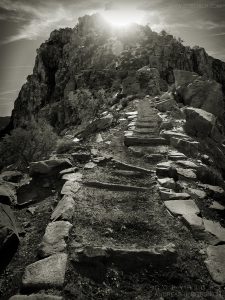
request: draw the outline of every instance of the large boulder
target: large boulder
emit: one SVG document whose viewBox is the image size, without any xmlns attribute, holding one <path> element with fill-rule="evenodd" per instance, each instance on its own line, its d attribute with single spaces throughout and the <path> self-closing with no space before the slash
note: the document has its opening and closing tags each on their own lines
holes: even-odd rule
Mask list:
<svg viewBox="0 0 225 300">
<path fill-rule="evenodd" d="M 219 123 L 218 119 L 213 114 L 208 112 L 204 110 L 191 107 L 184 109 L 185 114 L 186 118 L 186 122 L 184 126 L 186 132 L 191 135 L 196 137 L 203 138 L 209 137 L 218 142 L 220 142 L 224 140 L 224 130 L 223 126 Z"/>
<path fill-rule="evenodd" d="M 64 169 L 67 168 L 72 167 L 72 163 L 67 159 L 61 158 L 63 159 L 56 158 L 55 159 L 51 159 L 42 161 L 34 162 L 30 163 L 30 175 L 44 175 L 52 173 L 59 172 Z"/>
<path fill-rule="evenodd" d="M 17 225 L 12 211 L 9 206 L 4 204 L 0 204 L 0 270 L 6 266 L 9 261 L 16 250 L 19 243 L 19 237 Z"/>
<path fill-rule="evenodd" d="M 186 71 L 176 70 L 174 71 L 176 92 L 178 96 L 185 105 L 188 105 L 196 108 L 200 108 L 209 112 L 222 119 L 224 114 L 224 106 L 223 97 L 222 86 L 214 80 L 207 80 L 203 77 L 199 76 L 195 73 Z"/>
</svg>

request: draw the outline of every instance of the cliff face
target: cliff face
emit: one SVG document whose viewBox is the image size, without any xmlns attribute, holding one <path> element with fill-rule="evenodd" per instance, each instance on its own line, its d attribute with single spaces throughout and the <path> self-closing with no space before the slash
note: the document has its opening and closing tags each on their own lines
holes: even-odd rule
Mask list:
<svg viewBox="0 0 225 300">
<path fill-rule="evenodd" d="M 166 90 L 168 85 L 174 82 L 173 70 L 178 69 L 192 71 L 213 79 L 221 83 L 225 91 L 225 63 L 208 55 L 203 48 L 195 48 L 185 47 L 171 35 L 163 34 L 159 35 L 146 26 L 134 25 L 128 29 L 114 30 L 98 15 L 80 17 L 77 26 L 73 29 L 68 28 L 57 30 L 52 32 L 49 39 L 38 48 L 33 74 L 28 77 L 27 81 L 23 86 L 16 101 L 11 120 L 11 128 L 23 125 L 32 118 L 44 117 L 48 119 L 53 126 L 62 129 L 69 125 L 79 124 L 93 116 L 111 100 L 117 92 L 126 96 L 144 92 L 151 94 L 151 89 L 146 86 L 144 67 L 156 68 L 160 76 L 159 81 L 159 89 Z M 154 75 L 153 82 L 158 75 Z"/>
</svg>

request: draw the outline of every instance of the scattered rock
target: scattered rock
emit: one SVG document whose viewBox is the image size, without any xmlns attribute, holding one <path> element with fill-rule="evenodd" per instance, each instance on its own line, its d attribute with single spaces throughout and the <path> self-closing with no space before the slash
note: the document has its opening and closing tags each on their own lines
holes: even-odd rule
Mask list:
<svg viewBox="0 0 225 300">
<path fill-rule="evenodd" d="M 32 294 L 28 296 L 26 295 L 17 295 L 13 296 L 8 300 L 62 300 L 64 299 L 60 296 L 49 295 L 41 293 L 42 294 Z"/>
<path fill-rule="evenodd" d="M 176 164 L 183 166 L 181 167 L 190 168 L 196 169 L 200 167 L 193 162 L 188 160 L 178 160 L 177 159 Z"/>
<path fill-rule="evenodd" d="M 88 163 L 84 165 L 84 169 L 92 169 L 97 166 L 94 162 L 88 162 Z"/>
<path fill-rule="evenodd" d="M 76 172 L 78 169 L 77 167 L 74 167 L 70 168 L 60 171 L 60 175 L 62 175 Z"/>
<path fill-rule="evenodd" d="M 64 174 L 62 178 L 62 180 L 70 181 L 74 182 L 78 181 L 77 182 L 83 181 L 82 180 L 83 175 L 81 173 L 77 172 L 76 173 L 72 173 Z"/>
<path fill-rule="evenodd" d="M 203 218 L 204 226 L 205 226 L 205 230 L 216 237 L 217 238 L 219 242 L 225 242 L 225 228 L 222 227 L 219 222 L 216 222 Z"/>
<path fill-rule="evenodd" d="M 158 179 L 159 184 L 163 187 L 170 189 L 175 189 L 176 185 L 175 181 L 171 178 L 161 178 L 163 179 Z"/>
<path fill-rule="evenodd" d="M 158 154 L 156 153 L 152 153 L 154 154 L 145 155 L 144 157 L 146 161 L 151 162 L 156 162 L 160 161 L 164 158 L 163 154 L 158 153 Z"/>
<path fill-rule="evenodd" d="M 101 134 L 99 132 L 96 136 L 96 143 L 99 143 L 103 142 L 103 139 Z"/>
<path fill-rule="evenodd" d="M 38 261 L 29 265 L 26 267 L 24 275 L 22 279 L 22 283 L 24 288 L 33 289 L 56 288 L 61 288 L 63 287 L 66 269 L 67 259 L 67 254 L 63 253 L 59 253 Z"/>
<path fill-rule="evenodd" d="M 47 227 L 41 243 L 39 247 L 39 254 L 41 258 L 46 257 L 56 253 L 63 252 L 66 248 L 66 240 L 69 236 L 69 232 L 72 226 L 68 221 L 54 221 L 56 222 L 49 223 Z"/>
<path fill-rule="evenodd" d="M 216 246 L 209 246 L 207 249 L 207 260 L 205 260 L 205 263 L 208 270 L 213 280 L 217 283 L 221 284 L 225 284 L 225 245 L 220 245 Z"/>
<path fill-rule="evenodd" d="M 48 160 L 35 162 L 30 163 L 30 173 L 31 175 L 48 174 L 54 172 L 54 173 L 59 172 L 64 169 L 67 168 L 72 167 L 72 166 L 71 162 L 67 159 L 52 159 Z"/>
<path fill-rule="evenodd" d="M 194 180 L 198 177 L 197 176 L 194 170 L 190 169 L 176 168 L 178 175 L 182 177 L 186 177 L 185 178 Z"/>
<path fill-rule="evenodd" d="M 66 181 L 62 188 L 61 193 L 62 195 L 75 196 L 76 196 L 76 194 L 81 187 L 79 183 L 77 182 L 70 181 Z"/>
<path fill-rule="evenodd" d="M 199 189 L 189 188 L 188 187 L 188 191 L 191 195 L 196 196 L 198 197 L 196 198 L 203 199 L 207 197 L 205 196 L 207 196 L 205 192 Z"/>
<path fill-rule="evenodd" d="M 190 197 L 191 196 L 187 193 L 176 193 L 170 190 L 164 188 L 160 188 L 160 195 L 162 200 L 174 200 L 179 199 L 179 201 L 189 199 Z"/>
<path fill-rule="evenodd" d="M 65 195 L 59 202 L 52 214 L 51 216 L 51 220 L 53 221 L 60 220 L 71 221 L 74 213 L 75 206 L 75 202 L 71 196 Z"/>
<path fill-rule="evenodd" d="M 222 210 L 222 212 L 225 208 L 225 207 L 216 201 L 212 201 L 214 202 L 209 206 L 209 208 L 217 210 Z"/>
<path fill-rule="evenodd" d="M 31 213 L 33 215 L 35 213 L 36 209 L 36 207 L 31 207 L 27 208 L 27 211 Z"/>
</svg>

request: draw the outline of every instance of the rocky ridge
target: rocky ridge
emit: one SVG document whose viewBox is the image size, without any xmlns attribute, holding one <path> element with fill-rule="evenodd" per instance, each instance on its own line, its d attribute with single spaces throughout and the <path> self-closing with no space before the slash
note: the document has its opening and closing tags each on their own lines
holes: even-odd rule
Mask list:
<svg viewBox="0 0 225 300">
<path fill-rule="evenodd" d="M 104 110 L 108 105 L 128 96 L 145 94 L 156 95 L 161 91 L 166 91 L 168 86 L 175 82 L 173 69 L 192 71 L 209 79 L 213 79 L 222 85 L 223 91 L 225 87 L 225 63 L 208 55 L 203 48 L 196 47 L 192 48 L 183 46 L 181 42 L 177 40 L 171 35 L 163 33 L 158 35 L 147 26 L 133 25 L 128 28 L 116 30 L 104 21 L 99 14 L 80 18 L 78 23 L 73 29 L 67 28 L 53 31 L 47 41 L 41 45 L 37 51 L 37 55 L 32 75 L 28 76 L 27 81 L 21 90 L 15 104 L 9 128 L 12 128 L 26 124 L 30 119 L 43 117 L 47 118 L 50 123 L 60 131 L 72 125 L 81 125 L 86 126 L 86 120 L 98 115 L 99 111 Z M 219 102 L 224 100 L 221 94 Z"/>
</svg>

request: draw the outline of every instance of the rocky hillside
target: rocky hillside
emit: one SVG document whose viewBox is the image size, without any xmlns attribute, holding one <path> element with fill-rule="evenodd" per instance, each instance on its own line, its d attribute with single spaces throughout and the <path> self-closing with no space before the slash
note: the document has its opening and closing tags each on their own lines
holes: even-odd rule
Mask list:
<svg viewBox="0 0 225 300">
<path fill-rule="evenodd" d="M 220 83 L 225 91 L 225 63 L 208 55 L 203 48 L 196 47 L 192 48 L 183 46 L 181 42 L 165 32 L 158 34 L 154 32 L 147 26 L 133 25 L 126 29 L 113 29 L 98 15 L 80 17 L 78 24 L 73 29 L 67 28 L 53 31 L 47 41 L 41 45 L 37 51 L 37 55 L 32 75 L 28 76 L 27 81 L 22 88 L 16 101 L 10 124 L 10 129 L 24 124 L 31 119 L 42 117 L 47 118 L 52 125 L 60 130 L 72 125 L 78 125 L 83 123 L 89 118 L 98 114 L 99 110 L 103 109 L 118 99 L 131 95 L 157 94 L 161 91 L 167 91 L 167 85 L 174 82 L 173 69 L 193 71 L 208 78 L 213 79 Z M 156 68 L 154 74 L 145 73 L 147 67 Z"/>
</svg>

